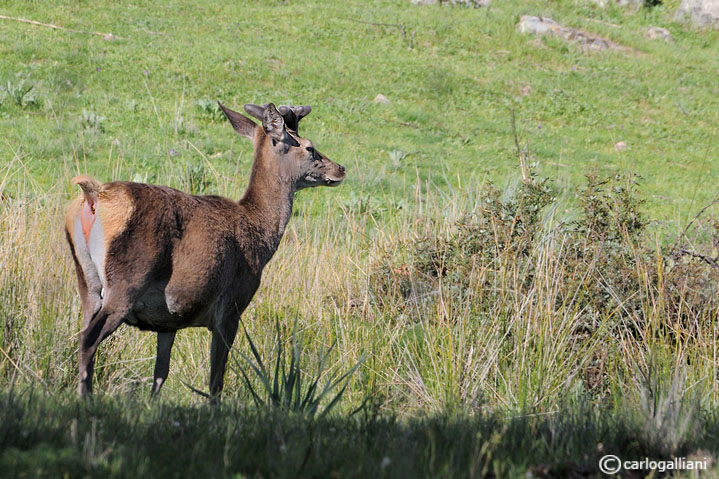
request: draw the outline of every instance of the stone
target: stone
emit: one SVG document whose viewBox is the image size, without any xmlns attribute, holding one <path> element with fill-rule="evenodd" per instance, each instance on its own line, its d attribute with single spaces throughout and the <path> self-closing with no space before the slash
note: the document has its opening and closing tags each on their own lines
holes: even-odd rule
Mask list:
<svg viewBox="0 0 719 479">
<path fill-rule="evenodd" d="M 661 4 L 663 0 L 590 0 L 588 1 L 596 5 L 600 8 L 606 8 L 611 4 L 615 4 L 620 7 L 630 7 L 636 10 L 638 10 L 645 6 L 652 7 Z"/>
<path fill-rule="evenodd" d="M 604 8 L 608 7 L 611 3 L 615 3 L 617 5 L 621 7 L 632 7 L 636 9 L 641 8 L 644 4 L 646 0 L 588 0 L 592 3 L 596 5 L 600 8 Z"/>
<path fill-rule="evenodd" d="M 520 33 L 526 34 L 541 35 L 549 33 L 558 33 L 563 27 L 550 18 L 533 16 L 522 16 L 517 27 Z"/>
<path fill-rule="evenodd" d="M 558 36 L 570 42 L 580 45 L 583 49 L 596 51 L 605 50 L 614 50 L 629 51 L 630 49 L 597 35 L 579 29 L 563 26 L 548 17 L 528 16 L 522 16 L 517 26 L 518 31 L 525 34 L 531 34 L 539 36 L 549 34 Z"/>
<path fill-rule="evenodd" d="M 655 40 L 663 40 L 666 42 L 673 42 L 673 37 L 669 30 L 661 27 L 651 26 L 646 29 L 645 36 L 650 39 Z"/>
<path fill-rule="evenodd" d="M 682 22 L 690 22 L 700 28 L 708 28 L 719 29 L 719 0 L 683 0 L 675 15 L 675 20 Z"/>
<path fill-rule="evenodd" d="M 478 8 L 483 7 L 487 7 L 491 4 L 491 0 L 411 0 L 412 5 L 434 5 L 438 4 L 447 5 L 459 5 L 469 7 Z"/>
<path fill-rule="evenodd" d="M 618 6 L 627 7 L 627 6 L 637 8 L 641 8 L 644 4 L 644 0 L 617 0 L 617 2 L 616 2 Z"/>
<path fill-rule="evenodd" d="M 389 99 L 385 96 L 382 94 L 377 94 L 373 101 L 374 103 L 379 104 L 389 104 L 391 103 Z"/>
</svg>

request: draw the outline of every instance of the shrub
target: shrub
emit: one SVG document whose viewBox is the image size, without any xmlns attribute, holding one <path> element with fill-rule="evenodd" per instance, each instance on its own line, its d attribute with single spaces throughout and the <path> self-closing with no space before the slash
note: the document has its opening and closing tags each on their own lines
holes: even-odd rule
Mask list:
<svg viewBox="0 0 719 479">
<path fill-rule="evenodd" d="M 211 121 L 220 121 L 224 120 L 224 114 L 218 104 L 217 101 L 208 99 L 201 99 L 196 102 L 196 106 L 199 111 L 201 116 Z"/>
<path fill-rule="evenodd" d="M 559 375 L 581 378 L 590 392 L 602 396 L 610 392 L 612 363 L 620 354 L 624 360 L 636 353 L 635 344 L 642 344 L 658 334 L 673 344 L 692 332 L 707 334 L 707 327 L 716 315 L 719 292 L 719 223 L 707 220 L 695 222 L 704 232 L 695 234 L 692 244 L 707 245 L 697 251 L 670 245 L 662 247 L 643 212 L 643 202 L 639 190 L 641 178 L 633 174 L 587 175 L 586 185 L 577 191 L 578 207 L 572 219 L 553 220 L 558 202 L 552 183 L 533 175 L 505 192 L 489 184 L 479 195 L 473 207 L 456 221 L 432 220 L 416 238 L 404 234 L 401 241 L 390 245 L 374 264 L 370 274 L 369 295 L 381 314 L 414 322 L 439 318 L 454 325 L 466 320 L 477 321 L 476 326 L 456 325 L 466 335 L 487 334 L 481 325 L 489 321 L 504 334 L 501 338 L 489 335 L 500 355 L 546 354 L 553 342 L 563 341 L 562 358 L 547 359 L 546 365 Z M 537 380 L 536 398 L 542 397 L 543 380 Z M 542 365 L 542 357 L 529 359 Z M 467 335 L 457 340 L 471 342 Z M 515 359 L 506 359 L 512 369 Z"/>
<path fill-rule="evenodd" d="M 88 130 L 96 132 L 104 132 L 105 130 L 103 123 L 106 118 L 98 115 L 95 112 L 84 109 L 83 108 L 81 118 L 81 124 L 84 130 Z"/>
<path fill-rule="evenodd" d="M 27 82 L 23 79 L 20 79 L 16 82 L 9 80 L 7 81 L 4 86 L 0 87 L 0 92 L 4 97 L 8 98 L 18 107 L 23 108 L 39 106 L 40 100 L 35 89 L 35 85 Z M 0 97 L 0 104 L 2 104 L 2 100 Z"/>
<path fill-rule="evenodd" d="M 266 367 L 262 357 L 246 329 L 244 331 L 252 353 L 252 357 L 238 351 L 243 361 L 236 364 L 251 394 L 256 406 L 276 408 L 305 414 L 310 417 L 314 417 L 323 403 L 325 404 L 319 417 L 325 416 L 336 406 L 342 397 L 353 375 L 362 363 L 362 359 L 348 370 L 339 376 L 327 370 L 327 363 L 336 343 L 332 345 L 318 357 L 316 371 L 310 376 L 303 369 L 308 368 L 303 359 L 302 337 L 297 331 L 296 320 L 292 332 L 289 352 L 285 347 L 279 322 L 276 323 L 276 345 L 277 354 L 272 372 Z M 255 388 L 250 378 L 251 374 L 260 381 L 261 388 Z M 324 385 L 320 384 L 324 379 Z"/>
</svg>

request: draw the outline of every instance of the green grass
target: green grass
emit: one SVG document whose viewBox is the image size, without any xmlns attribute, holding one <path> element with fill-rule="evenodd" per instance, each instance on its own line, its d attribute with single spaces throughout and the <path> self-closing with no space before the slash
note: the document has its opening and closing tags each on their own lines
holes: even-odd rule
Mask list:
<svg viewBox="0 0 719 479">
<path fill-rule="evenodd" d="M 302 128 L 331 157 L 347 165 L 350 175 L 341 195 L 361 191 L 379 197 L 397 198 L 400 186 L 417 175 L 439 186 L 469 178 L 489 178 L 501 182 L 517 170 L 509 109 L 517 110 L 519 136 L 546 172 L 570 185 L 576 185 L 588 169 L 630 169 L 646 178 L 645 189 L 658 217 L 681 220 L 712 196 L 711 186 L 717 183 L 719 92 L 715 81 L 717 32 L 696 32 L 671 22 L 676 1 L 636 13 L 622 8 L 599 9 L 572 2 L 503 2 L 488 9 L 410 7 L 405 1 L 351 2 L 227 2 L 204 6 L 178 1 L 163 6 L 93 2 L 82 6 L 60 2 L 3 3 L 2 12 L 84 31 L 113 32 L 117 41 L 3 21 L 0 33 L 0 83 L 25 81 L 33 86 L 38 103 L 21 108 L 5 100 L 0 108 L 0 136 L 6 139 L 0 150 L 3 161 L 22 160 L 12 171 L 29 170 L 41 190 L 53 185 L 59 171 L 90 172 L 106 180 L 136 176 L 158 180 L 160 173 L 207 161 L 224 174 L 247 177 L 251 147 L 216 116 L 207 115 L 198 102 L 217 100 L 238 108 L 245 102 L 313 104 L 315 111 Z M 515 25 L 522 14 L 539 14 L 607 36 L 637 52 L 588 54 L 555 38 L 539 40 L 516 33 Z M 643 30 L 648 24 L 670 27 L 677 40 L 670 44 L 644 39 Z M 83 110 L 105 118 L 100 129 L 83 127 Z M 409 153 L 397 166 L 389 160 L 393 149 Z M 371 100 L 380 92 L 392 100 L 392 105 L 374 105 Z M 620 139 L 629 147 L 619 155 L 612 146 Z M 522 97 L 521 88 L 530 86 L 531 94 Z"/>
<path fill-rule="evenodd" d="M 719 269 L 675 255 L 670 245 L 682 226 L 716 194 L 719 146 L 719 32 L 696 31 L 671 21 L 677 0 L 652 9 L 594 8 L 590 2 L 495 1 L 489 9 L 411 6 L 408 2 L 227 2 L 204 6 L 189 2 L 123 4 L 115 2 L 0 2 L 0 13 L 85 31 L 112 32 L 116 40 L 0 20 L 0 473 L 18 477 L 487 477 L 598 476 L 597 459 L 608 452 L 626 458 L 717 457 Z M 348 178 L 340 188 L 300 192 L 288 231 L 243 319 L 249 336 L 238 335 L 227 372 L 224 404 L 212 409 L 187 386 L 206 391 L 209 373 L 209 333 L 196 329 L 179 332 L 162 399 L 149 402 L 155 336 L 124 326 L 100 346 L 96 368 L 97 398 L 75 401 L 77 337 L 81 321 L 73 267 L 61 228 L 64 206 L 76 192 L 69 181 L 75 174 L 167 184 L 194 193 L 216 193 L 239 199 L 248 181 L 252 147 L 235 133 L 214 107 L 215 99 L 238 110 L 246 102 L 311 104 L 313 111 L 300 128 L 326 155 L 348 167 Z M 243 355 L 269 370 L 290 360 L 286 376 L 324 385 L 360 364 L 331 413 L 323 415 L 337 389 L 320 399 L 315 415 L 283 409 L 292 387 L 254 373 Z M 558 39 L 523 37 L 514 27 L 523 14 L 538 14 L 612 38 L 634 52 L 587 53 Z M 689 248 L 714 257 L 718 243 L 714 206 L 691 227 Z M 518 141 L 537 175 L 523 182 L 510 111 L 515 110 Z M 650 41 L 642 33 L 648 25 L 667 26 L 676 37 L 673 43 Z M 390 98 L 390 105 L 372 103 L 379 92 Z M 620 153 L 613 148 L 618 140 L 629 146 Z M 627 171 L 642 176 L 637 185 Z"/>
</svg>

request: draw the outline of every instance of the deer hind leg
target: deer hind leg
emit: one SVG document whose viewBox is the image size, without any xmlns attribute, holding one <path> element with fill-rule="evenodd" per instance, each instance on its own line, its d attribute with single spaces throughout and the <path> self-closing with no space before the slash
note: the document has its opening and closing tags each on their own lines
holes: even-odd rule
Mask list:
<svg viewBox="0 0 719 479">
<path fill-rule="evenodd" d="M 66 234 L 76 269 L 76 273 L 78 281 L 78 287 L 82 303 L 84 327 L 88 325 L 92 318 L 100 309 L 102 305 L 102 286 L 96 271 L 86 251 L 76 249 L 73 243 L 71 233 Z"/>
<path fill-rule="evenodd" d="M 212 334 L 210 365 L 210 392 L 213 402 L 217 402 L 220 398 L 224 383 L 224 377 L 228 355 L 234 341 L 237 332 L 239 317 L 225 318 L 214 326 Z"/>
<path fill-rule="evenodd" d="M 95 352 L 101 341 L 114 332 L 127 317 L 134 303 L 147 285 L 151 273 L 152 261 L 137 264 L 138 253 L 131 245 L 123 244 L 114 247 L 111 253 L 107 252 L 108 245 L 114 244 L 134 211 L 134 203 L 125 191 L 108 190 L 95 180 L 83 175 L 72 180 L 82 188 L 83 195 L 72 203 L 66 216 L 66 227 L 78 267 L 81 295 L 85 289 L 84 327 L 80 334 L 79 356 L 78 360 L 79 376 L 78 393 L 83 395 L 91 392 Z M 107 271 L 113 271 L 115 281 L 108 281 Z"/>
<path fill-rule="evenodd" d="M 80 217 L 76 214 L 68 219 L 66 235 L 76 268 L 79 290 L 82 301 L 83 317 L 83 329 L 80 335 L 78 366 L 79 371 L 78 394 L 82 396 L 92 392 L 92 379 L 94 364 L 94 353 L 97 346 L 93 347 L 92 342 L 88 337 L 89 331 L 99 324 L 103 325 L 107 323 L 109 314 L 108 310 L 103 310 L 104 277 L 93 259 L 88 243 L 85 237 Z M 76 202 L 75 208 L 82 208 L 82 203 Z"/>
<path fill-rule="evenodd" d="M 151 395 L 155 396 L 159 393 L 163 385 L 169 374 L 169 370 L 171 351 L 175 338 L 176 332 L 157 332 L 157 353 L 154 371 L 154 377 L 152 386 Z"/>
<path fill-rule="evenodd" d="M 125 319 L 129 311 L 131 303 L 125 301 L 118 304 L 108 300 L 90 320 L 83 329 L 80 334 L 78 361 L 78 369 L 79 373 L 78 382 L 78 395 L 83 396 L 91 393 L 95 354 L 100 343 L 117 329 Z"/>
</svg>

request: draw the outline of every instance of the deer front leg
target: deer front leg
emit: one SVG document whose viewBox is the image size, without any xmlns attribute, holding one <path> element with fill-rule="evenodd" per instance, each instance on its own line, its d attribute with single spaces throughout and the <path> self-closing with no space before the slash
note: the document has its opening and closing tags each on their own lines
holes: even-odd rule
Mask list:
<svg viewBox="0 0 719 479">
<path fill-rule="evenodd" d="M 228 355 L 234 341 L 238 327 L 238 322 L 239 318 L 231 318 L 220 322 L 213 330 L 212 336 L 210 361 L 211 365 L 210 378 L 210 393 L 213 402 L 219 401 L 224 383 L 224 376 Z"/>
<path fill-rule="evenodd" d="M 154 373 L 154 378 L 152 386 L 151 395 L 156 396 L 160 391 L 169 373 L 169 368 L 171 351 L 176 334 L 176 332 L 157 332 L 157 352 Z"/>
<path fill-rule="evenodd" d="M 78 361 L 79 378 L 78 381 L 78 396 L 84 396 L 92 392 L 92 380 L 95 354 L 100 343 L 120 326 L 124 319 L 125 311 L 114 311 L 104 306 L 91 319 L 88 324 L 84 327 L 80 334 Z"/>
</svg>

